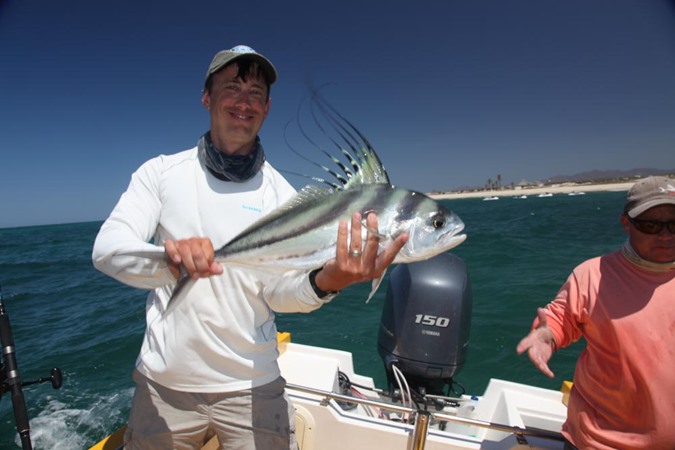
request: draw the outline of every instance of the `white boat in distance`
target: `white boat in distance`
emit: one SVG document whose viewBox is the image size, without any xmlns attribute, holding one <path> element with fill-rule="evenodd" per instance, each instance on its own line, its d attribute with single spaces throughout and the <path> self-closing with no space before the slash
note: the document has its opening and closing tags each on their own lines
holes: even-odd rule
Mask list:
<svg viewBox="0 0 675 450">
<path fill-rule="evenodd" d="M 552 193 L 548 192 L 540 194 L 539 193 L 538 197 L 552 197 L 553 195 Z"/>
<path fill-rule="evenodd" d="M 355 372 L 351 353 L 335 349 L 292 343 L 288 333 L 278 333 L 281 373 L 287 381 L 287 392 L 295 407 L 296 434 L 300 450 L 449 450 L 564 449 L 560 429 L 567 415 L 566 395 L 561 392 L 493 378 L 482 395 L 463 394 L 452 397 L 447 394 L 453 384 L 452 377 L 464 363 L 468 346 L 472 296 L 465 264 L 459 257 L 446 253 L 424 262 L 398 265 L 392 270 L 381 320 L 377 347 L 386 369 L 389 387 L 377 389 L 372 378 Z M 123 428 L 89 450 L 120 450 Z M 215 450 L 220 448 L 215 436 L 202 449 Z M 562 386 L 569 390 L 569 382 Z"/>
<path fill-rule="evenodd" d="M 499 200 L 499 197 L 497 196 L 488 196 L 483 198 L 483 201 L 490 201 Z"/>
<path fill-rule="evenodd" d="M 569 192 L 568 195 L 571 196 L 585 195 L 585 192 L 581 191 L 571 191 L 573 192 Z"/>
</svg>

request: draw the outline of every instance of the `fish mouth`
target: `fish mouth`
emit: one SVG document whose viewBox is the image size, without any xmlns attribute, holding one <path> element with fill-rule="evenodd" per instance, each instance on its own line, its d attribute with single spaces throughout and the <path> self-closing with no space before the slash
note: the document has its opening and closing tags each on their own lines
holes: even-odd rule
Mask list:
<svg viewBox="0 0 675 450">
<path fill-rule="evenodd" d="M 449 236 L 449 238 L 445 243 L 444 248 L 445 246 L 445 250 L 448 250 L 457 246 L 464 242 L 466 240 L 467 236 L 466 234 L 458 234 L 460 235 L 455 235 Z"/>
<path fill-rule="evenodd" d="M 446 251 L 457 246 L 464 242 L 468 236 L 465 234 L 459 234 L 465 229 L 465 225 L 462 221 L 454 229 L 450 230 L 443 234 L 439 240 Z"/>
<path fill-rule="evenodd" d="M 453 228 L 445 232 L 442 236 L 443 239 L 447 237 L 449 238 L 455 236 L 463 231 L 465 227 L 465 225 L 462 221 L 458 221 L 459 223 Z"/>
<path fill-rule="evenodd" d="M 457 246 L 464 242 L 466 240 L 467 236 L 466 234 L 461 234 L 459 235 L 453 235 L 449 241 L 448 240 L 448 245 L 449 245 L 446 250 L 448 250 Z"/>
</svg>

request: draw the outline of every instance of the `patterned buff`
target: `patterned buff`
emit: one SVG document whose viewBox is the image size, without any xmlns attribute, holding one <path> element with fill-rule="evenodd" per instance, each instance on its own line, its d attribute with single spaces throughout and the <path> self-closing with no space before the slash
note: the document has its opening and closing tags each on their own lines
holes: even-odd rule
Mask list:
<svg viewBox="0 0 675 450">
<path fill-rule="evenodd" d="M 644 259 L 636 253 L 630 244 L 628 238 L 624 244 L 622 248 L 622 254 L 628 261 L 637 266 L 649 270 L 659 272 L 663 272 L 673 270 L 675 270 L 675 262 L 663 263 L 658 263 L 649 261 Z"/>
<path fill-rule="evenodd" d="M 248 180 L 257 174 L 265 161 L 265 156 L 263 148 L 258 137 L 256 137 L 255 145 L 252 153 L 248 155 L 227 155 L 216 148 L 211 141 L 210 132 L 206 132 L 200 139 L 198 143 L 198 153 L 200 160 L 215 177 L 224 181 L 243 182 Z"/>
</svg>

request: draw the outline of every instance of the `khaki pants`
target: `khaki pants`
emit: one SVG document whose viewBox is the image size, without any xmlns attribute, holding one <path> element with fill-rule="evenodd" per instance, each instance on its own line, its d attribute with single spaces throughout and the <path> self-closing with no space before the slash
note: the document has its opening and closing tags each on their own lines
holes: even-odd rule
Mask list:
<svg viewBox="0 0 675 450">
<path fill-rule="evenodd" d="M 248 390 L 226 393 L 194 393 L 174 391 L 153 382 L 135 370 L 133 376 L 136 386 L 127 430 L 125 434 L 125 450 L 188 450 L 199 449 L 216 433 L 223 450 L 297 450 L 293 407 L 285 392 L 285 380 L 281 377 L 269 384 Z"/>
</svg>

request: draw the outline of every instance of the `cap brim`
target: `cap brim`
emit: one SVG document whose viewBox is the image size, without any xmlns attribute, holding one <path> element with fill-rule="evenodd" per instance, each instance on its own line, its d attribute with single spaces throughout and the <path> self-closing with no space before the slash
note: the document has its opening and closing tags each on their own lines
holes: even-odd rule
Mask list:
<svg viewBox="0 0 675 450">
<path fill-rule="evenodd" d="M 663 205 L 675 205 L 675 197 L 671 198 L 660 198 L 651 200 L 641 204 L 632 209 L 627 212 L 628 216 L 632 218 L 635 218 L 644 212 L 653 207 Z"/>
</svg>

